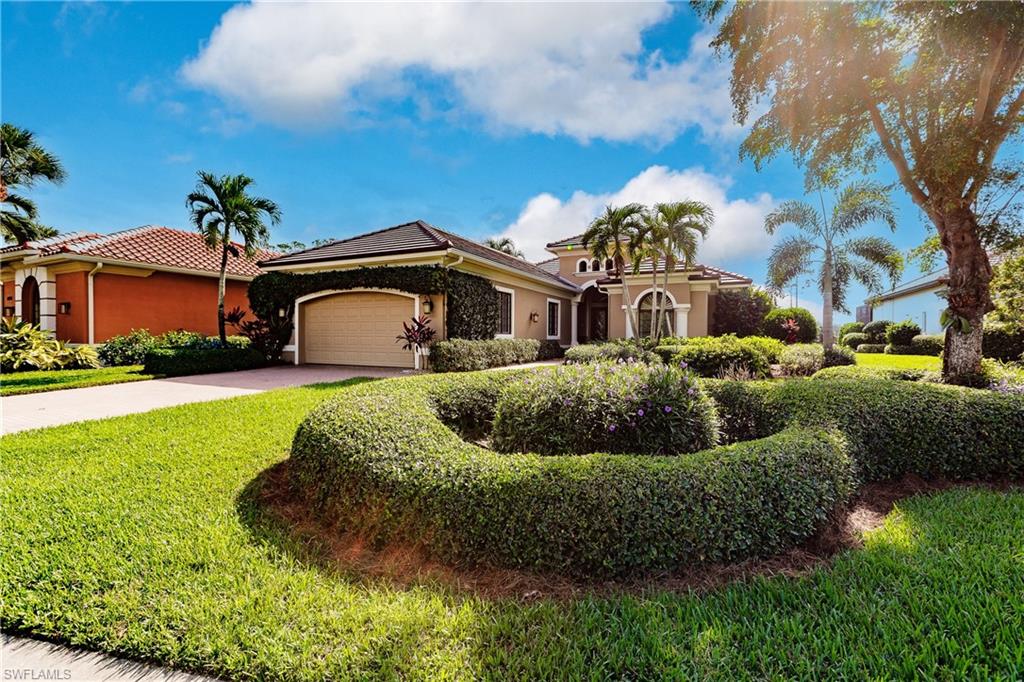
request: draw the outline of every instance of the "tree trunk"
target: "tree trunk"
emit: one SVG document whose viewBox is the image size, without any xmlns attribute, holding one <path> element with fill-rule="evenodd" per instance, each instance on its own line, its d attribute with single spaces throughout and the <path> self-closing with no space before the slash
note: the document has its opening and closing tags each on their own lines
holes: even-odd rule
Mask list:
<svg viewBox="0 0 1024 682">
<path fill-rule="evenodd" d="M 943 379 L 950 383 L 967 384 L 976 382 L 981 372 L 983 318 L 993 307 L 989 292 L 992 271 L 987 254 L 980 240 L 976 217 L 969 207 L 960 205 L 944 213 L 936 211 L 933 218 L 938 228 L 942 246 L 946 253 L 949 268 L 948 299 L 949 314 L 954 320 L 946 329 L 943 362 Z M 962 320 L 966 320 L 967 326 L 962 325 Z"/>
<path fill-rule="evenodd" d="M 624 304 L 626 308 L 627 322 L 628 326 L 632 329 L 634 336 L 640 335 L 638 320 L 633 307 L 626 279 L 625 264 L 621 258 L 616 258 L 615 262 L 616 268 L 621 280 L 623 291 Z"/>
<path fill-rule="evenodd" d="M 652 264 L 652 287 L 651 314 L 650 337 L 652 341 L 656 340 L 656 331 L 660 329 L 659 307 L 659 300 L 657 282 L 657 266 L 659 261 L 657 256 L 652 256 L 651 260 Z"/>
<path fill-rule="evenodd" d="M 822 345 L 827 349 L 834 345 L 833 332 L 833 258 L 831 246 L 827 244 L 825 252 L 823 267 L 822 291 L 823 295 L 822 326 Z"/>
<path fill-rule="evenodd" d="M 226 267 L 228 258 L 229 238 L 229 229 L 226 226 L 222 246 L 222 254 L 218 287 L 218 329 L 221 346 L 227 348 L 226 336 L 225 313 L 226 273 Z"/>
<path fill-rule="evenodd" d="M 667 315 L 667 295 L 668 277 L 670 268 L 674 270 L 673 259 L 672 255 L 667 255 L 665 259 L 663 278 L 662 294 L 659 309 L 659 324 L 657 337 L 656 341 L 660 341 L 662 333 L 669 327 L 666 319 Z M 678 329 L 675 334 L 678 336 Z"/>
</svg>

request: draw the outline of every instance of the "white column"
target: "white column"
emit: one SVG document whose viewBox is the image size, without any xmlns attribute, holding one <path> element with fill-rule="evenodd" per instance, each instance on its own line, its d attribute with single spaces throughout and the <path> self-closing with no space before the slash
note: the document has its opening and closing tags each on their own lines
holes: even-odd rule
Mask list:
<svg viewBox="0 0 1024 682">
<path fill-rule="evenodd" d="M 675 335 L 678 337 L 684 338 L 688 337 L 688 314 L 690 307 L 688 304 L 674 306 L 675 320 Z"/>
<path fill-rule="evenodd" d="M 578 308 L 579 300 L 571 300 L 571 317 L 570 326 L 571 330 L 570 345 L 574 346 L 578 345 L 578 332 L 577 328 L 578 324 Z"/>
</svg>

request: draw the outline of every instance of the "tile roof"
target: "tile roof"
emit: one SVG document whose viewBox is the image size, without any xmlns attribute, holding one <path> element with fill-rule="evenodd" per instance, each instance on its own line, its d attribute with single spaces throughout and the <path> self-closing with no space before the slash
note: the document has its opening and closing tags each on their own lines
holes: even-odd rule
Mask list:
<svg viewBox="0 0 1024 682">
<path fill-rule="evenodd" d="M 582 246 L 582 234 L 578 234 L 564 239 L 546 244 L 547 248 L 556 248 L 568 246 Z"/>
<path fill-rule="evenodd" d="M 217 273 L 220 267 L 219 251 L 209 249 L 199 233 L 151 225 L 103 235 L 96 233 L 78 232 L 1 248 L 0 255 L 29 249 L 36 258 L 67 253 L 105 259 Z M 261 259 L 275 257 L 277 253 L 260 250 L 253 259 L 246 258 L 240 244 L 236 244 L 239 256 L 229 253 L 227 267 L 229 276 L 254 277 L 262 272 L 256 262 Z"/>
<path fill-rule="evenodd" d="M 536 266 L 544 270 L 553 274 L 558 274 L 560 271 L 560 267 L 559 258 L 556 257 L 535 263 Z"/>
<path fill-rule="evenodd" d="M 576 289 L 576 285 L 552 272 L 543 269 L 525 260 L 512 256 L 456 234 L 443 230 L 421 220 L 402 224 L 285 255 L 259 263 L 264 266 L 271 267 L 283 265 L 337 261 L 361 258 L 456 249 L 563 287 Z"/>
</svg>

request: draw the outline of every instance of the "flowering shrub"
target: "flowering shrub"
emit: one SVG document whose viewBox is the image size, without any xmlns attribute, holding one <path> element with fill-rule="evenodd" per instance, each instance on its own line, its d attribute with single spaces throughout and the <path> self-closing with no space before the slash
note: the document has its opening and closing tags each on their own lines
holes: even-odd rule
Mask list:
<svg viewBox="0 0 1024 682">
<path fill-rule="evenodd" d="M 783 374 L 790 376 L 810 376 L 822 368 L 824 364 L 824 348 L 818 344 L 794 344 L 786 348 L 779 362 Z"/>
<path fill-rule="evenodd" d="M 500 395 L 495 410 L 491 447 L 502 452 L 535 452 L 548 455 L 583 454 L 594 452 L 646 454 L 680 454 L 712 447 L 718 440 L 718 423 L 714 405 L 699 386 L 694 376 L 683 367 L 634 363 L 596 363 L 588 365 L 569 366 L 528 376 L 509 385 Z"/>
</svg>

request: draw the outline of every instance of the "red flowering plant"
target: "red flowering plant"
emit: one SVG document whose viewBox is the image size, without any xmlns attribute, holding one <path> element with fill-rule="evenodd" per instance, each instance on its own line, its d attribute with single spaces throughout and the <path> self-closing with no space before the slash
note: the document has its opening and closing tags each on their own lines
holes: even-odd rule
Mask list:
<svg viewBox="0 0 1024 682">
<path fill-rule="evenodd" d="M 782 328 L 787 334 L 785 341 L 788 344 L 795 344 L 798 340 L 798 333 L 800 330 L 800 326 L 795 319 L 789 318 L 782 324 Z"/>
<path fill-rule="evenodd" d="M 403 342 L 403 350 L 414 350 L 419 351 L 427 348 L 434 339 L 436 332 L 430 325 L 431 319 L 422 314 L 417 318 L 411 318 L 411 324 L 407 322 L 403 322 L 403 333 L 396 337 L 396 342 Z"/>
</svg>

